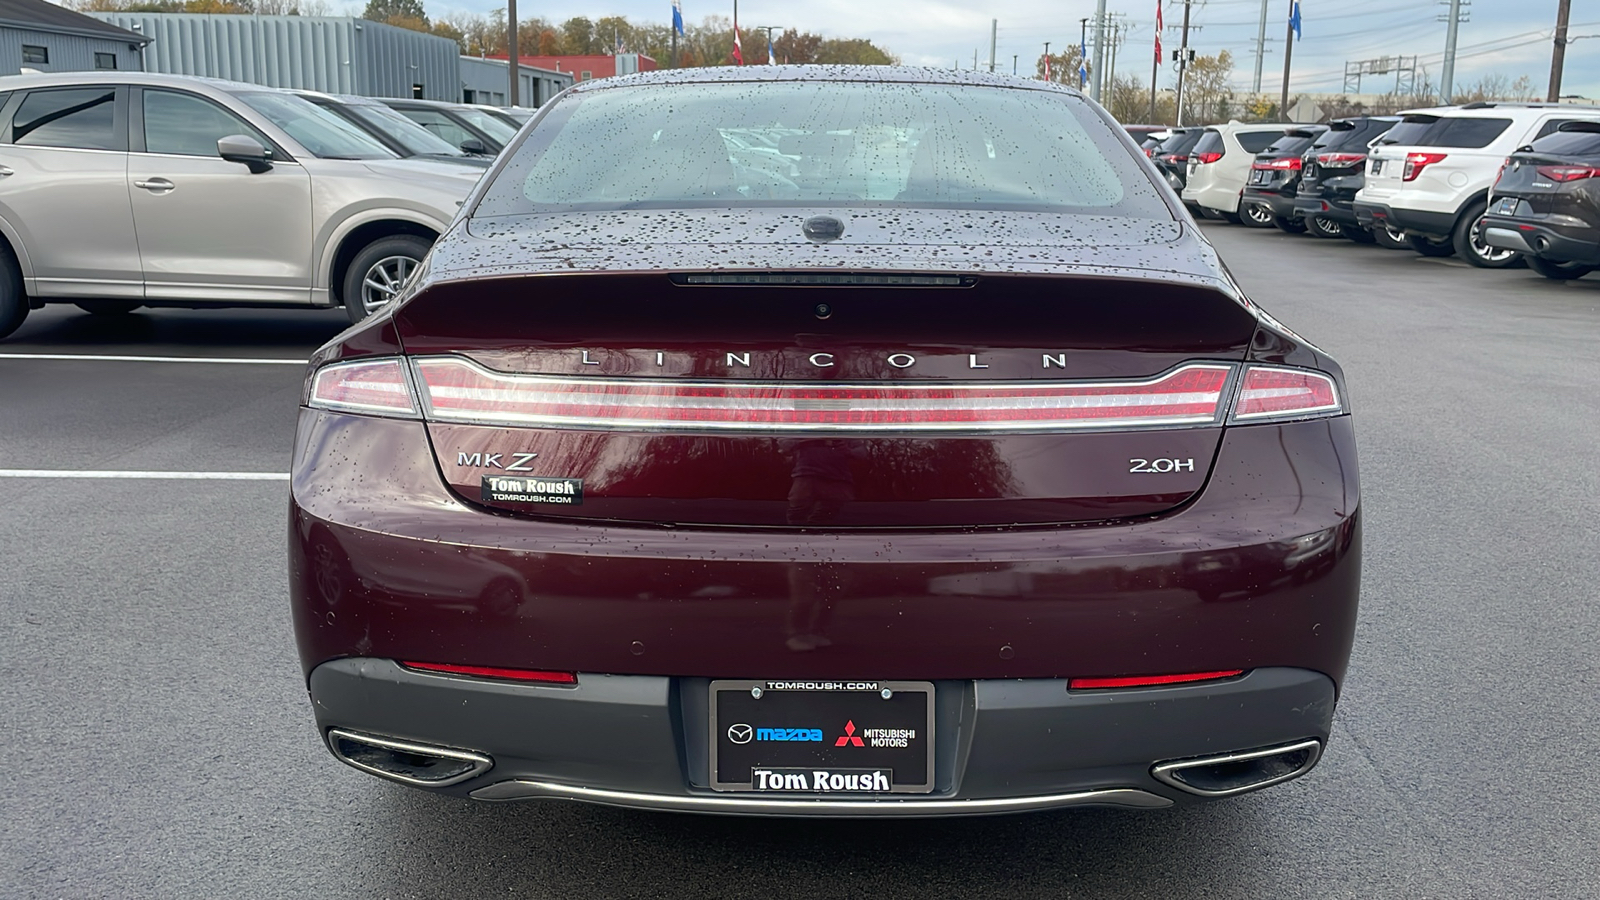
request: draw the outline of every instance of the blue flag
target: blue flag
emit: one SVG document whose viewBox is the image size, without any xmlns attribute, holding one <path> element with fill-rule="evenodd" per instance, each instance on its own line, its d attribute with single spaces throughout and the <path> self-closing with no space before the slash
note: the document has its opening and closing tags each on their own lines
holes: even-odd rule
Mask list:
<svg viewBox="0 0 1600 900">
<path fill-rule="evenodd" d="M 1292 5 L 1289 23 L 1295 34 L 1297 40 L 1302 38 L 1301 29 L 1301 16 L 1299 0 L 1294 0 Z"/>
<path fill-rule="evenodd" d="M 1080 82 L 1080 87 L 1086 84 L 1088 79 L 1086 42 L 1080 46 L 1080 66 L 1079 70 Z"/>
<path fill-rule="evenodd" d="M 684 26 L 682 17 L 681 0 L 673 0 L 672 5 L 672 24 L 676 33 L 680 35 L 684 35 Z"/>
</svg>

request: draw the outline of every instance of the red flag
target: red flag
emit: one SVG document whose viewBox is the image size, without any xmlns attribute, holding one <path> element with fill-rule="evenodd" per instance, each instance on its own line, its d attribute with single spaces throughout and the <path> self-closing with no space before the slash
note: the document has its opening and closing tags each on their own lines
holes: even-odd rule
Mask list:
<svg viewBox="0 0 1600 900">
<path fill-rule="evenodd" d="M 1162 10 L 1162 5 L 1161 0 L 1157 0 L 1157 7 L 1155 31 L 1155 42 L 1154 47 L 1156 65 L 1162 64 L 1162 60 L 1163 54 L 1162 50 L 1161 35 L 1163 29 Z"/>
<path fill-rule="evenodd" d="M 734 29 L 734 42 L 733 57 L 737 65 L 743 66 L 744 62 L 742 54 L 742 44 L 736 23 Z"/>
<path fill-rule="evenodd" d="M 1044 78 L 1047 82 L 1051 80 L 1051 68 L 1050 70 L 1051 62 L 1050 57 L 1047 52 L 1044 61 Z"/>
</svg>

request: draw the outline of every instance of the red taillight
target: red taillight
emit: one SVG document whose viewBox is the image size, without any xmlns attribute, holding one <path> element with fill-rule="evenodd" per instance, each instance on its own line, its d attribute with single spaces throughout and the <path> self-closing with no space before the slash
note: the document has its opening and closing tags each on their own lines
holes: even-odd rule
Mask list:
<svg viewBox="0 0 1600 900">
<path fill-rule="evenodd" d="M 1415 180 L 1421 173 L 1425 167 L 1440 162 L 1446 158 L 1446 154 L 1413 152 L 1406 155 L 1402 180 L 1407 182 Z"/>
<path fill-rule="evenodd" d="M 417 413 L 402 360 L 389 358 L 332 364 L 316 371 L 306 402 L 308 406 L 332 410 L 378 415 L 415 417 Z"/>
<path fill-rule="evenodd" d="M 1363 163 L 1367 158 L 1365 154 L 1357 153 L 1323 153 L 1315 157 L 1318 164 L 1325 167 L 1342 167 Z"/>
<path fill-rule="evenodd" d="M 1181 154 L 1172 154 L 1167 157 L 1171 162 L 1178 163 L 1185 163 L 1189 161 L 1189 156 Z"/>
<path fill-rule="evenodd" d="M 1287 157 L 1265 162 L 1256 162 L 1252 164 L 1252 169 L 1273 170 L 1283 171 L 1288 170 L 1301 170 L 1304 161 L 1299 157 Z"/>
<path fill-rule="evenodd" d="M 551 684 L 575 685 L 577 681 L 575 673 L 550 671 L 420 662 L 410 661 L 401 661 L 402 667 L 423 671 L 502 680 Z"/>
<path fill-rule="evenodd" d="M 1536 167 L 1536 173 L 1541 177 L 1557 182 L 1567 182 L 1595 177 L 1600 177 L 1600 168 L 1572 165 L 1546 165 Z"/>
<path fill-rule="evenodd" d="M 1304 370 L 1251 365 L 1245 372 L 1233 419 L 1246 421 L 1267 418 L 1290 417 L 1343 411 L 1333 379 L 1327 375 Z"/>
<path fill-rule="evenodd" d="M 428 420 L 476 424 L 714 432 L 797 431 L 993 432 L 1217 424 L 1229 365 L 1191 364 L 1154 379 L 1127 382 L 1018 384 L 1012 383 L 829 384 L 823 385 L 776 382 L 724 382 L 562 377 L 497 373 L 455 356 L 415 360 Z"/>
<path fill-rule="evenodd" d="M 1222 158 L 1223 152 L 1201 152 L 1194 154 L 1194 159 L 1203 164 L 1215 163 Z"/>
<path fill-rule="evenodd" d="M 1069 678 L 1069 689 L 1097 689 L 1152 686 L 1187 683 L 1231 678 L 1243 674 L 1243 670 L 1219 670 L 1214 671 L 1168 675 L 1091 678 Z"/>
</svg>

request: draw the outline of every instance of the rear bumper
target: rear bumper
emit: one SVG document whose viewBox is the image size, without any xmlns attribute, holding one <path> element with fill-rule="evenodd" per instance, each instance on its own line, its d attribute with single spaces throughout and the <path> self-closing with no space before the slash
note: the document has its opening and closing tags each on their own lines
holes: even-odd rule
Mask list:
<svg viewBox="0 0 1600 900">
<path fill-rule="evenodd" d="M 1101 691 L 1071 691 L 1058 679 L 936 681 L 934 791 L 885 799 L 831 800 L 797 795 L 730 793 L 711 791 L 706 743 L 709 679 L 581 674 L 577 687 L 527 686 L 416 672 L 382 659 L 350 658 L 328 662 L 314 669 L 309 685 L 319 727 L 472 751 L 493 760 L 486 772 L 436 790 L 482 800 L 554 798 L 651 809 L 748 815 L 919 816 L 992 814 L 1071 806 L 1162 807 L 1205 799 L 1153 776 L 1152 769 L 1162 762 L 1306 742 L 1325 745 L 1334 708 L 1334 683 L 1321 673 L 1289 668 L 1260 668 L 1234 680 L 1195 685 Z"/>
<path fill-rule="evenodd" d="M 1300 218 L 1302 214 L 1297 211 L 1296 197 L 1292 194 L 1285 194 L 1273 191 L 1266 191 L 1253 189 L 1246 187 L 1242 202 L 1262 204 L 1267 206 L 1275 216 L 1285 219 L 1293 219 Z"/>
<path fill-rule="evenodd" d="M 1323 218 L 1344 225 L 1359 227 L 1364 227 L 1360 221 L 1349 200 L 1315 195 L 1300 195 L 1295 198 L 1295 215 L 1302 218 L 1313 217 Z"/>
<path fill-rule="evenodd" d="M 1242 187 L 1242 179 L 1231 179 L 1220 173 L 1194 173 L 1182 192 L 1182 199 L 1186 202 L 1223 212 L 1236 213 L 1239 207 Z"/>
<path fill-rule="evenodd" d="M 1456 219 L 1454 214 L 1403 208 L 1357 199 L 1352 205 L 1359 224 L 1366 228 L 1384 224 L 1408 232 L 1440 237 L 1449 236 L 1455 227 Z"/>
<path fill-rule="evenodd" d="M 1571 237 L 1546 225 L 1502 216 L 1487 216 L 1483 233 L 1484 241 L 1494 247 L 1514 250 L 1558 262 L 1600 263 L 1600 234 L 1587 240 Z"/>
</svg>

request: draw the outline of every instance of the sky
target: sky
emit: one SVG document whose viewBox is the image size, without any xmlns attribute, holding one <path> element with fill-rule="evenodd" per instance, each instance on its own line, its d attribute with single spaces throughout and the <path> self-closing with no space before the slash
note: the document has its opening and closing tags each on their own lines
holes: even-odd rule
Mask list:
<svg viewBox="0 0 1600 900">
<path fill-rule="evenodd" d="M 1010 72 L 1016 54 L 1018 71 L 1027 75 L 1048 40 L 1057 48 L 1080 37 L 1080 20 L 1095 13 L 1095 0 L 998 0 L 960 3 L 932 0 L 742 0 L 738 17 L 744 25 L 782 25 L 833 37 L 866 37 L 910 64 L 971 67 L 975 49 L 981 66 L 987 67 L 991 20 L 998 20 L 996 70 Z M 1296 92 L 1342 91 L 1344 62 L 1383 56 L 1418 56 L 1422 67 L 1437 84 L 1444 51 L 1446 6 L 1434 0 L 1301 0 L 1302 36 L 1293 49 L 1291 89 Z M 1529 76 L 1541 97 L 1548 83 L 1557 0 L 1476 0 L 1459 31 L 1455 86 L 1467 86 L 1487 75 Z M 1249 90 L 1253 77 L 1262 0 L 1207 0 L 1192 3 L 1190 47 L 1204 55 L 1227 49 L 1235 56 L 1234 87 Z M 1574 1 L 1569 36 L 1596 35 L 1569 45 L 1562 92 L 1600 99 L 1600 2 Z M 559 22 L 574 16 L 622 15 L 636 22 L 670 22 L 670 0 L 522 0 L 518 12 Z M 1128 36 L 1117 56 L 1117 72 L 1149 81 L 1156 0 L 1107 0 L 1107 11 L 1126 21 Z M 1289 0 L 1268 0 L 1270 7 L 1262 89 L 1273 94 L 1281 87 L 1285 25 Z M 490 0 L 424 0 L 430 16 L 457 11 L 484 13 L 503 4 Z M 732 1 L 682 0 L 686 21 L 697 22 L 707 15 L 732 16 Z M 1163 45 L 1169 50 L 1178 47 L 1183 2 L 1165 0 Z M 1380 94 L 1393 88 L 1393 77 L 1364 79 L 1363 91 Z M 1173 85 L 1172 65 L 1166 64 L 1158 81 L 1164 88 Z M 359 10 L 361 3 L 336 0 L 331 5 Z"/>
</svg>

